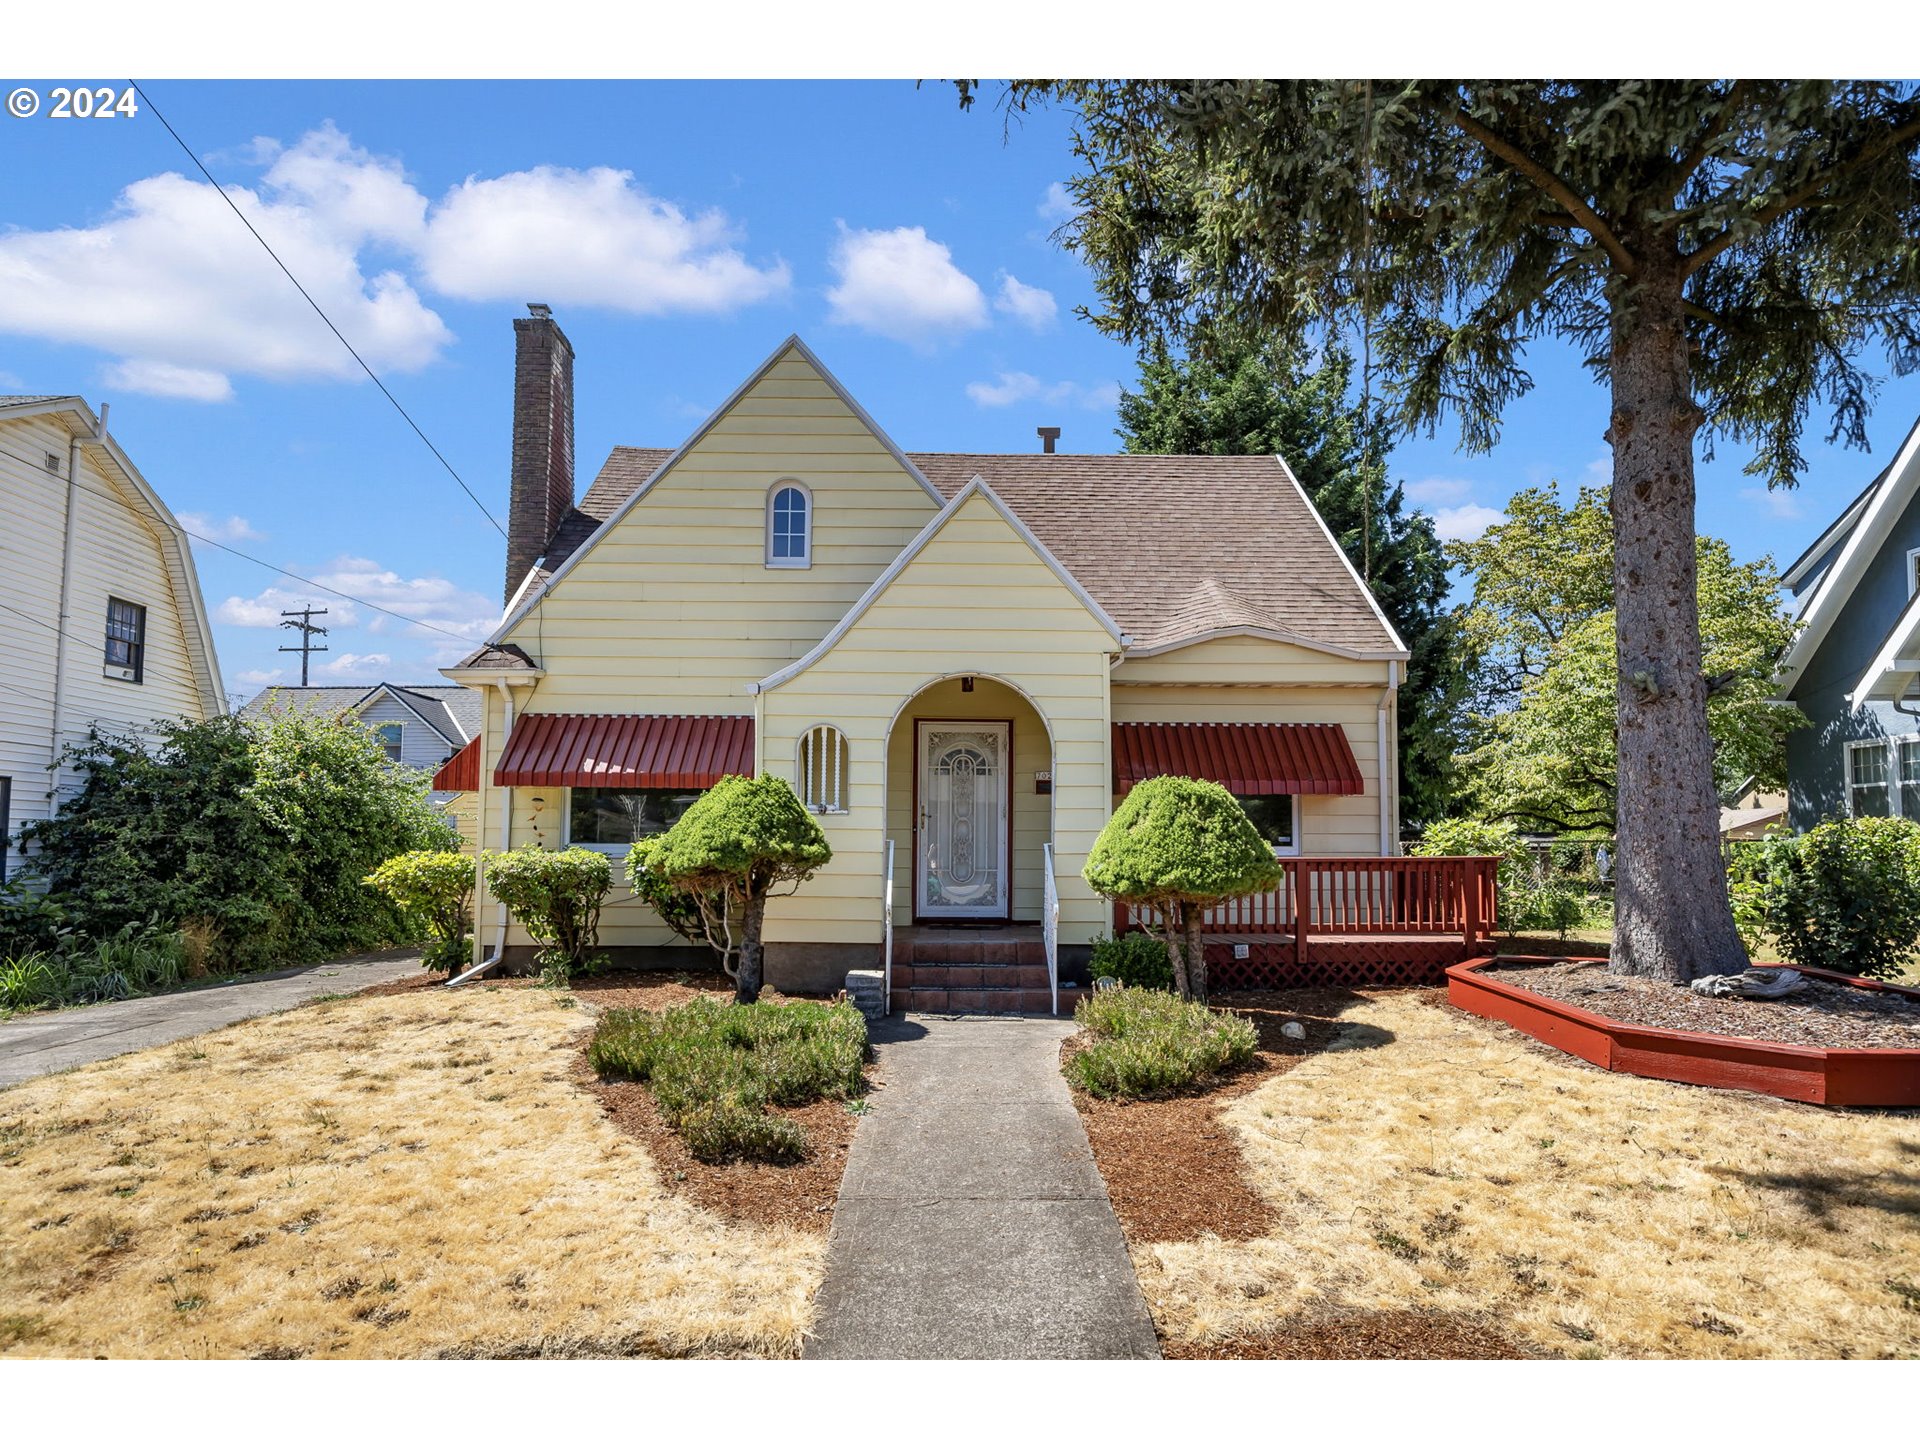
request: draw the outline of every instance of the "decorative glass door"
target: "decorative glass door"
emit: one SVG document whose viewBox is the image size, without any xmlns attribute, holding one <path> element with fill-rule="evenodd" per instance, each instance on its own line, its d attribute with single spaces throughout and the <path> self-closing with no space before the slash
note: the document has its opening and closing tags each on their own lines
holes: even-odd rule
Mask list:
<svg viewBox="0 0 1920 1440">
<path fill-rule="evenodd" d="M 916 918 L 1007 918 L 1009 723 L 920 721 L 918 725 L 919 793 L 916 840 Z"/>
</svg>

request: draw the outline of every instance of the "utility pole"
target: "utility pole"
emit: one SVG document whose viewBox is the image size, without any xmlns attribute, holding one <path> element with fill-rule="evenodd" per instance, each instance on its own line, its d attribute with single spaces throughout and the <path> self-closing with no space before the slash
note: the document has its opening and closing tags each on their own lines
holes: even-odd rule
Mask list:
<svg viewBox="0 0 1920 1440">
<path fill-rule="evenodd" d="M 308 686 L 310 655 L 315 652 L 325 652 L 328 647 L 313 644 L 314 637 L 327 635 L 327 629 L 312 623 L 314 617 L 328 614 L 327 610 L 308 607 L 301 610 L 280 612 L 287 618 L 282 620 L 281 627 L 298 631 L 301 635 L 301 643 L 296 646 L 278 647 L 282 653 L 301 653 L 301 686 Z"/>
</svg>

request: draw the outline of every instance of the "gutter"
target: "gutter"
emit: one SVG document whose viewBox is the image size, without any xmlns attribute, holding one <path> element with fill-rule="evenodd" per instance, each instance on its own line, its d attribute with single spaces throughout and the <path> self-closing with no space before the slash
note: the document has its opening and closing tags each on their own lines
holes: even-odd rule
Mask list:
<svg viewBox="0 0 1920 1440">
<path fill-rule="evenodd" d="M 77 477 L 82 455 L 82 445 L 90 440 L 96 443 L 105 441 L 109 404 L 102 402 L 92 436 L 70 436 L 67 466 L 67 485 L 63 517 L 63 544 L 56 624 L 56 640 L 49 738 L 51 787 L 47 797 L 50 805 L 59 785 L 59 769 L 62 758 L 62 732 L 67 631 L 70 614 L 72 560 L 75 538 L 75 505 L 77 497 Z"/>
<path fill-rule="evenodd" d="M 475 964 L 447 982 L 449 988 L 480 977 L 498 967 L 504 959 L 509 923 L 507 908 L 504 902 L 499 903 L 497 914 L 497 940 L 493 958 L 484 961 L 483 931 L 478 919 L 480 886 L 484 878 L 484 862 L 479 858 L 484 849 L 477 834 L 476 879 L 474 958 Z M 511 737 L 514 719 L 512 695 L 513 680 L 498 676 L 494 682 L 500 690 L 505 720 L 501 748 L 503 755 Z M 500 796 L 500 823 L 503 849 L 511 849 L 511 837 L 513 786 L 499 786 Z M 478 817 L 484 819 L 483 809 Z"/>
<path fill-rule="evenodd" d="M 1390 794 L 1391 775 L 1397 774 L 1397 754 L 1391 753 L 1388 741 L 1388 709 L 1397 699 L 1398 677 L 1398 662 L 1390 659 L 1387 663 L 1387 683 L 1381 693 L 1376 712 L 1377 744 L 1377 783 L 1379 803 L 1380 856 L 1390 858 L 1394 855 L 1396 837 L 1393 830 Z"/>
</svg>

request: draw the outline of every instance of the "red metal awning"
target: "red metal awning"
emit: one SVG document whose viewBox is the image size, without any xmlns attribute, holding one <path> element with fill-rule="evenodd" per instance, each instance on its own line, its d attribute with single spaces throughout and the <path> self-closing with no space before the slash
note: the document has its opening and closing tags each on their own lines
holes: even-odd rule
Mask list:
<svg viewBox="0 0 1920 1440">
<path fill-rule="evenodd" d="M 494 775 L 494 784 L 515 786 L 554 785 L 617 788 L 705 789 L 727 775 L 752 774 L 754 752 L 751 716 L 628 715 L 541 713 L 519 717 Z"/>
<path fill-rule="evenodd" d="M 432 781 L 432 789 L 440 791 L 477 791 L 480 787 L 480 739 L 476 736 L 446 761 L 435 774 Z"/>
<path fill-rule="evenodd" d="M 1121 795 L 1143 779 L 1169 774 L 1216 781 L 1238 795 L 1314 794 L 1353 795 L 1364 793 L 1364 781 L 1342 726 L 1319 723 L 1160 723 L 1124 722 L 1111 725 L 1114 791 Z"/>
</svg>

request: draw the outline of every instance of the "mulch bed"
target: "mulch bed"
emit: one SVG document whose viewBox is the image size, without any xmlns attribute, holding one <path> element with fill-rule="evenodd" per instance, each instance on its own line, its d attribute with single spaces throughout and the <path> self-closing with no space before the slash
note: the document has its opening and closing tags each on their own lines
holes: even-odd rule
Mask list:
<svg viewBox="0 0 1920 1440">
<path fill-rule="evenodd" d="M 1168 1359 L 1359 1360 L 1370 1359 L 1528 1359 L 1542 1357 L 1488 1324 L 1437 1311 L 1406 1310 L 1375 1312 L 1346 1312 L 1309 1320 L 1264 1333 L 1201 1344 L 1162 1340 L 1163 1356 Z"/>
<path fill-rule="evenodd" d="M 601 1081 L 584 1057 L 593 1032 L 584 1032 L 571 1073 L 574 1081 L 598 1099 L 614 1126 L 647 1146 L 666 1189 L 732 1222 L 756 1225 L 780 1225 L 823 1234 L 829 1228 L 857 1118 L 839 1100 L 825 1100 L 779 1112 L 802 1127 L 810 1142 L 809 1159 L 792 1165 L 741 1162 L 714 1166 L 694 1159 L 659 1109 L 646 1085 L 634 1081 Z M 571 995 L 594 1011 L 635 1008 L 657 1011 L 684 1004 L 702 995 L 719 999 L 732 993 L 733 985 L 723 974 L 696 972 L 617 971 L 573 981 Z M 388 995 L 425 992 L 444 984 L 445 977 L 424 972 L 368 989 L 363 995 Z M 530 988 L 538 984 L 534 976 L 476 980 L 474 988 Z M 791 998 L 766 989 L 760 1003 L 784 1003 Z"/>
<path fill-rule="evenodd" d="M 1072 1092 L 1116 1214 L 1131 1244 L 1192 1240 L 1208 1232 L 1224 1239 L 1250 1239 L 1267 1233 L 1274 1224 L 1273 1212 L 1247 1182 L 1238 1145 L 1217 1116 L 1222 1103 L 1256 1087 L 1325 1046 L 1337 1032 L 1336 1018 L 1363 998 L 1355 991 L 1339 989 L 1213 995 L 1210 1004 L 1243 1014 L 1254 1024 L 1260 1038 L 1253 1062 L 1204 1092 L 1155 1101 L 1107 1101 Z M 1287 1039 L 1279 1031 L 1288 1021 L 1297 1021 L 1307 1030 L 1304 1040 Z"/>
<path fill-rule="evenodd" d="M 1749 1000 L 1703 996 L 1686 987 L 1641 977 L 1615 976 L 1594 965 L 1563 964 L 1550 966 L 1496 966 L 1485 972 L 1506 983 L 1624 1023 L 1767 1042 L 1833 1048 L 1920 1048 L 1920 1002 L 1896 992 L 1861 989 L 1812 977 L 1797 994 L 1781 1000 Z"/>
</svg>

